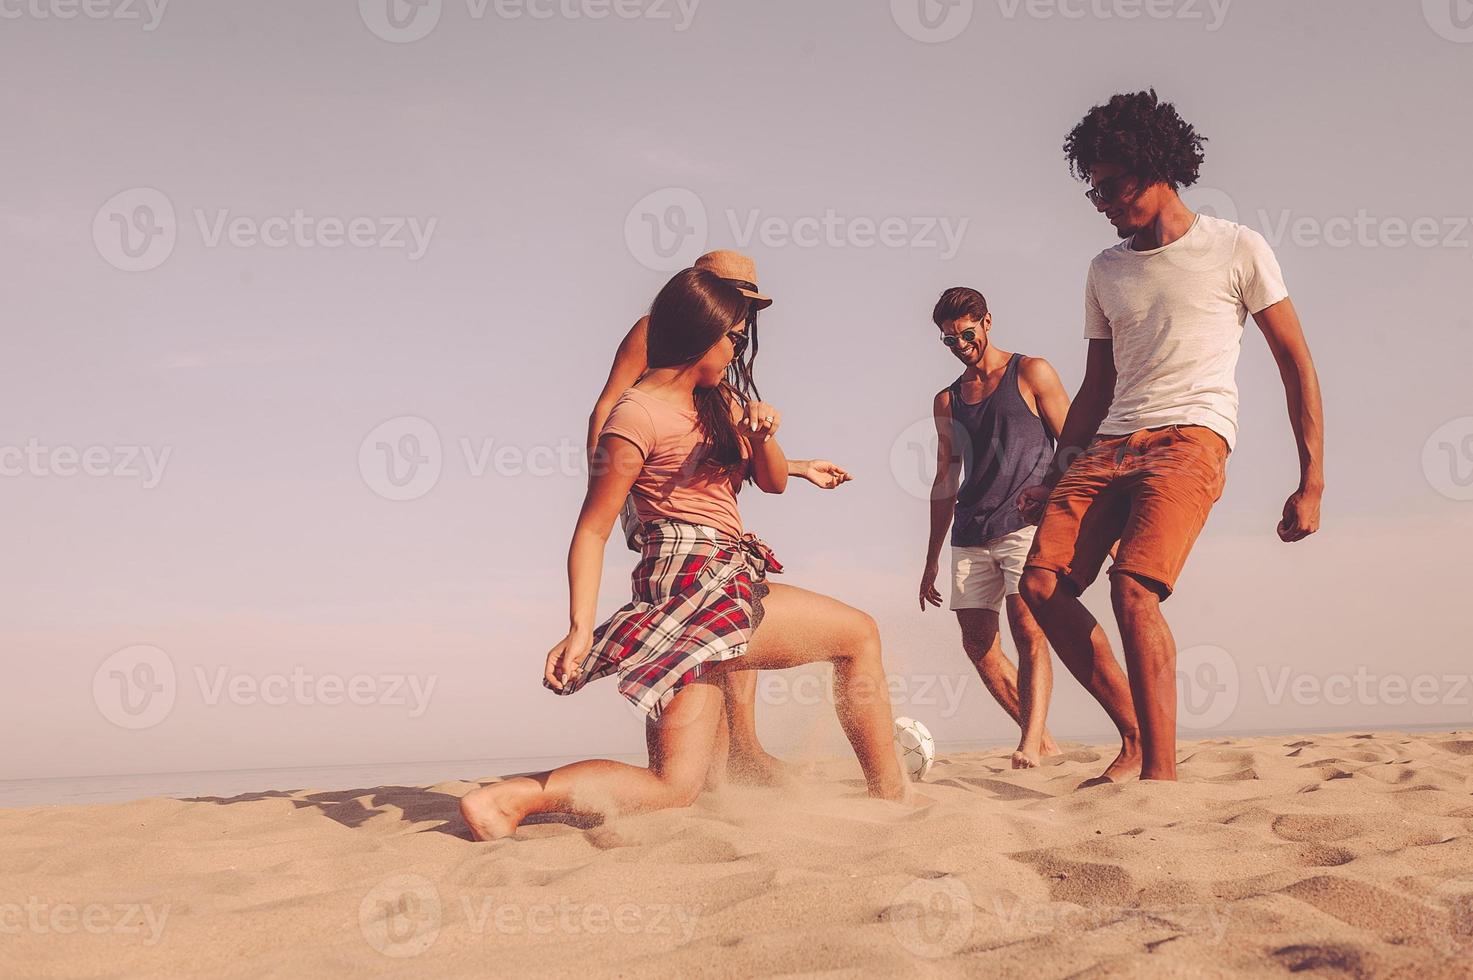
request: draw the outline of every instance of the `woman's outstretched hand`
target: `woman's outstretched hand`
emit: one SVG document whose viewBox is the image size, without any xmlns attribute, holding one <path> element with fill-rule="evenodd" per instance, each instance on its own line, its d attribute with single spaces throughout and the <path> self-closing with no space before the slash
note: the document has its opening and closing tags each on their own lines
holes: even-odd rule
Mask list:
<svg viewBox="0 0 1473 980">
<path fill-rule="evenodd" d="M 553 647 L 547 655 L 544 678 L 553 688 L 560 691 L 577 678 L 580 666 L 592 647 L 592 632 L 576 629 L 571 629 L 566 637 Z"/>
<path fill-rule="evenodd" d="M 844 483 L 853 479 L 852 475 L 842 468 L 827 460 L 816 459 L 806 461 L 801 470 L 798 474 L 821 489 L 833 489 Z"/>
</svg>

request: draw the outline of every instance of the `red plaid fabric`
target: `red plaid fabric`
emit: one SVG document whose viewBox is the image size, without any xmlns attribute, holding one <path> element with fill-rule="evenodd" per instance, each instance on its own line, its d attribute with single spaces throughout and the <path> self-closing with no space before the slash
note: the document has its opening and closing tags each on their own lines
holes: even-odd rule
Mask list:
<svg viewBox="0 0 1473 980">
<path fill-rule="evenodd" d="M 744 655 L 752 629 L 754 584 L 769 572 L 780 573 L 783 568 L 767 545 L 750 532 L 739 539 L 716 529 L 669 519 L 644 523 L 641 558 L 632 575 L 632 600 L 594 631 L 593 645 L 576 679 L 560 691 L 543 682 L 556 693 L 569 695 L 591 681 L 618 672 L 620 693 L 655 719 L 665 709 L 680 687 L 700 677 L 708 664 Z"/>
</svg>

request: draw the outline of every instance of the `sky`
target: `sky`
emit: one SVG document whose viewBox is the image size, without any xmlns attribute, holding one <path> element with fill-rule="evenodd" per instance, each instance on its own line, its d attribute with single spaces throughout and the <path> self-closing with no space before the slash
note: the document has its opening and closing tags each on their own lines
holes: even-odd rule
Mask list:
<svg viewBox="0 0 1473 980">
<path fill-rule="evenodd" d="M 943 744 L 1016 739 L 963 656 L 953 614 L 915 608 L 926 543 L 930 399 L 959 373 L 928 318 L 942 288 L 971 284 L 989 297 L 997 346 L 1050 359 L 1072 394 L 1083 376 L 1082 287 L 1089 258 L 1117 240 L 1065 167 L 1060 143 L 1086 110 L 1117 92 L 1154 87 L 1208 138 L 1205 167 L 1186 202 L 1261 230 L 1276 250 L 1320 373 L 1328 426 L 1323 531 L 1287 546 L 1273 532 L 1299 474 L 1278 368 L 1250 320 L 1240 361 L 1241 429 L 1226 488 L 1165 612 L 1181 649 L 1182 737 L 1265 729 L 1467 723 L 1473 712 L 1464 599 L 1473 516 L 1471 105 L 1473 26 L 1465 1 L 1208 0 L 334 0 L 320 3 L 0 0 L 0 163 L 5 357 L 0 358 L 0 505 L 4 519 L 0 636 L 9 682 L 0 687 L 1 778 L 638 752 L 642 725 L 607 682 L 565 699 L 540 687 L 544 654 L 566 631 L 565 553 L 585 485 L 579 446 L 615 347 L 672 271 L 710 247 L 747 251 L 775 304 L 762 315 L 758 384 L 784 415 L 780 441 L 790 456 L 832 458 L 857 476 L 833 493 L 795 482 L 784 496 L 742 495 L 743 517 L 787 566 L 783 579 L 866 608 L 880 623 L 897 712 L 924 720 Z M 794 754 L 844 751 L 818 671 L 764 677 L 758 721 L 770 746 Z M 1049 726 L 1061 736 L 1100 739 L 1110 730 L 1102 712 L 1060 667 Z M 599 610 L 625 602 L 632 557 L 612 539 Z M 1114 636 L 1107 586 L 1085 596 Z"/>
</svg>

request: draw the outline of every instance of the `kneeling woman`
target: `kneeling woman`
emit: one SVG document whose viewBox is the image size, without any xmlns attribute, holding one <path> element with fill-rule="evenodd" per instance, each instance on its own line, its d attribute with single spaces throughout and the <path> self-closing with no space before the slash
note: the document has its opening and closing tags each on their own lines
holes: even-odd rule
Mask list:
<svg viewBox="0 0 1473 980">
<path fill-rule="evenodd" d="M 782 493 L 787 483 L 787 462 L 774 437 L 780 423 L 777 412 L 762 402 L 747 402 L 724 380 L 729 363 L 745 344 L 748 299 L 735 287 L 706 270 L 685 269 L 669 281 L 652 304 L 648 329 L 649 371 L 619 398 L 599 436 L 595 470 L 574 532 L 569 558 L 571 628 L 547 656 L 543 683 L 558 694 L 571 694 L 593 679 L 617 673 L 620 692 L 646 713 L 650 766 L 645 769 L 607 760 L 583 761 L 529 777 L 516 777 L 472 791 L 462 800 L 462 813 L 476 840 L 506 837 L 529 815 L 545 812 L 615 814 L 691 805 L 726 749 L 720 676 L 734 670 L 782 669 L 825 660 L 834 664 L 837 717 L 861 764 L 871 796 L 901 801 L 909 793 L 892 748 L 892 719 L 875 622 L 868 615 L 833 599 L 795 587 L 766 583 L 766 573 L 782 571 L 768 546 L 743 530 L 736 497 L 745 479 L 769 493 Z M 632 489 L 644 532 L 643 552 L 632 576 L 633 600 L 602 625 L 593 626 L 605 545 L 622 504 Z"/>
</svg>

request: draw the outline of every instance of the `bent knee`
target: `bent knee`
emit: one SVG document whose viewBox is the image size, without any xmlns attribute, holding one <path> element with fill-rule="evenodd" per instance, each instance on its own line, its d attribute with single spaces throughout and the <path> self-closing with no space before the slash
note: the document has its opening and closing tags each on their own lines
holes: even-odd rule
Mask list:
<svg viewBox="0 0 1473 980">
<path fill-rule="evenodd" d="M 704 790 L 707 779 L 707 773 L 683 774 L 679 776 L 669 776 L 660 778 L 666 792 L 666 806 L 672 808 L 680 808 L 692 806 Z"/>
<path fill-rule="evenodd" d="M 1127 572 L 1120 572 L 1110 576 L 1112 601 L 1118 610 L 1131 611 L 1158 606 L 1164 596 L 1164 586 L 1154 580 Z"/>
<path fill-rule="evenodd" d="M 1056 594 L 1060 586 L 1060 576 L 1051 570 L 1035 567 L 1026 567 L 1020 579 L 1019 591 L 1026 605 L 1032 610 L 1049 602 Z"/>
</svg>

